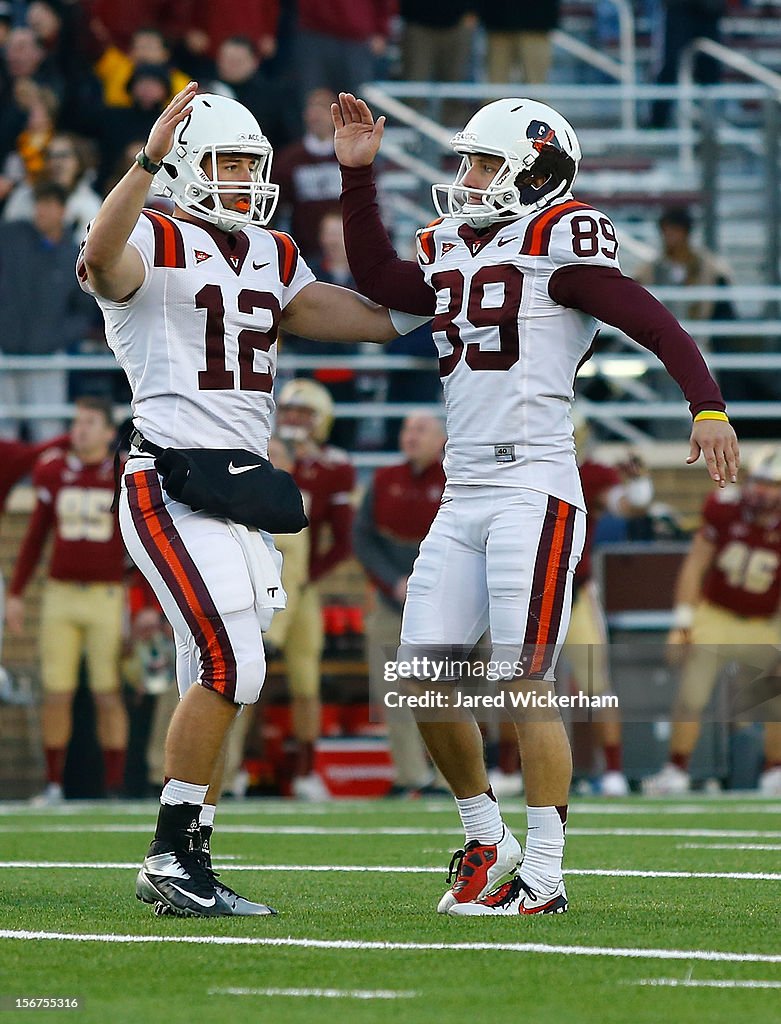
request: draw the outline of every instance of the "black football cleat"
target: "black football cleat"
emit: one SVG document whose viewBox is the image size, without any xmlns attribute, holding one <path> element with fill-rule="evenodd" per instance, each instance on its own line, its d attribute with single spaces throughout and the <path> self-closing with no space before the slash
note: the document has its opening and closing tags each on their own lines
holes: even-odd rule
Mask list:
<svg viewBox="0 0 781 1024">
<path fill-rule="evenodd" d="M 210 839 L 213 830 L 211 826 L 200 825 L 199 829 L 200 835 L 200 848 L 196 854 L 199 859 L 204 870 L 207 874 L 216 893 L 230 909 L 229 913 L 233 916 L 263 916 L 276 915 L 277 911 L 267 905 L 251 901 L 236 892 L 219 879 L 219 873 L 212 868 L 210 846 Z"/>
<path fill-rule="evenodd" d="M 136 887 L 136 899 L 154 905 L 155 913 L 159 916 L 168 914 L 187 917 L 208 917 L 231 916 L 233 911 L 215 889 L 210 875 L 195 852 L 167 847 L 166 843 L 155 839 L 151 845 L 137 876 Z"/>
</svg>

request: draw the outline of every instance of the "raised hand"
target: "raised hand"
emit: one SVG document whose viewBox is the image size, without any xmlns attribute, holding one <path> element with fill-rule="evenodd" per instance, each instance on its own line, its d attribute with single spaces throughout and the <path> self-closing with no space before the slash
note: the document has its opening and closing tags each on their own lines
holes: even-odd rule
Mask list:
<svg viewBox="0 0 781 1024">
<path fill-rule="evenodd" d="M 334 142 L 336 157 L 342 165 L 350 167 L 368 166 L 372 163 L 380 147 L 386 119 L 383 115 L 375 121 L 367 103 L 350 93 L 339 93 L 339 101 L 330 107 L 335 130 Z"/>
<path fill-rule="evenodd" d="M 736 482 L 740 462 L 738 441 L 734 430 L 728 422 L 721 420 L 704 419 L 694 423 L 690 439 L 690 453 L 686 461 L 688 465 L 697 461 L 701 451 L 705 458 L 706 467 L 712 479 L 722 487 L 728 482 Z"/>
<path fill-rule="evenodd" d="M 198 82 L 191 82 L 173 98 L 153 125 L 144 149 L 149 160 L 155 163 L 160 163 L 172 148 L 175 128 L 190 114 L 192 109 L 190 104 L 198 89 Z"/>
</svg>

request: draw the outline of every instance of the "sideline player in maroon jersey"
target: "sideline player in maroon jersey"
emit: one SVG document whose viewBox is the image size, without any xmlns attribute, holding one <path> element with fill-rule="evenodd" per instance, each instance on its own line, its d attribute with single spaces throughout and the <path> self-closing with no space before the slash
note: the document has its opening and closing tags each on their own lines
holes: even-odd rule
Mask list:
<svg viewBox="0 0 781 1024">
<path fill-rule="evenodd" d="M 314 801 L 328 798 L 329 794 L 321 778 L 314 770 L 314 746 L 321 729 L 320 665 L 324 639 L 319 580 L 350 556 L 353 513 L 352 496 L 355 486 L 355 473 L 347 453 L 326 443 L 333 420 L 333 404 L 330 394 L 322 384 L 306 378 L 288 381 L 279 394 L 275 438 L 285 446 L 292 464 L 291 471 L 302 493 L 309 520 L 307 560 L 303 576 L 295 592 L 291 593 L 283 563 L 283 580 L 288 596 L 288 606 L 274 618 L 265 638 L 274 646 L 283 651 L 291 700 L 292 727 L 297 746 L 292 785 L 293 795 L 298 799 Z M 275 541 L 286 559 L 285 537 Z"/>
<path fill-rule="evenodd" d="M 17 483 L 30 472 L 38 458 L 48 449 L 67 446 L 70 437 L 66 434 L 35 444 L 19 441 L 0 440 L 0 517 L 2 517 L 10 492 Z M 4 691 L 10 684 L 7 672 L 2 666 L 3 628 L 5 620 L 5 586 L 3 576 L 0 572 L 0 692 Z"/>
<path fill-rule="evenodd" d="M 440 218 L 417 234 L 418 262 L 399 260 L 379 217 L 371 168 L 385 128 L 363 101 L 343 92 L 332 109 L 336 154 L 342 166 L 346 250 L 358 289 L 375 301 L 391 300 L 411 314 L 432 317 L 447 410 L 446 499 L 421 547 L 408 587 L 401 637 L 401 658 L 439 656 L 454 644 L 467 651 L 490 625 L 493 662 L 510 666 L 501 683 L 513 693 L 525 691 L 536 708 L 516 721 L 527 796 L 527 842 L 525 852 L 504 824 L 486 775 L 481 734 L 475 718 L 418 722 L 428 748 L 452 788 L 465 832 L 465 846 L 452 858 L 454 884 L 439 902 L 439 913 L 488 916 L 563 913 L 569 907 L 561 869 L 572 762 L 562 718 L 549 707 L 557 657 L 567 631 L 573 576 L 584 541 L 585 510 L 576 464 L 569 411 L 577 368 L 590 353 L 600 320 L 616 326 L 657 355 L 685 394 L 693 417 L 688 463 L 704 455 L 710 477 L 722 487 L 737 474 L 737 440 L 724 411 L 724 401 L 695 344 L 672 316 L 639 285 L 619 272 L 617 233 L 607 216 L 574 198 L 571 189 L 582 154 L 574 129 L 556 110 L 530 99 L 508 98 L 484 105 L 450 144 L 463 159 L 454 182 L 433 185 L 432 194 Z M 505 874 L 515 871 L 523 857 L 523 866 L 508 885 L 499 884 Z"/>
<path fill-rule="evenodd" d="M 682 675 L 672 714 L 673 722 L 668 761 L 657 774 L 644 780 L 643 789 L 649 796 L 684 793 L 690 790 L 689 764 L 700 734 L 701 717 L 720 675 L 729 664 L 736 665 L 744 686 L 777 667 L 781 635 L 781 450 L 772 448 L 761 450 L 751 462 L 745 487 L 708 496 L 702 510 L 702 524 L 683 563 L 676 586 L 675 624 L 668 638 L 671 660 L 683 662 Z M 765 792 L 781 795 L 781 725 L 775 720 L 765 724 L 765 764 L 759 787 Z"/>
<path fill-rule="evenodd" d="M 646 512 L 653 498 L 653 484 L 642 462 L 636 457 L 631 457 L 620 467 L 609 466 L 592 458 L 588 423 L 575 414 L 575 443 L 579 454 L 578 465 L 588 516 L 583 554 L 575 572 L 572 613 L 564 653 L 572 669 L 576 686 L 582 691 L 601 696 L 612 693 L 607 646 L 608 641 L 604 613 L 592 574 L 592 555 L 594 535 L 599 518 L 607 512 L 627 518 L 641 516 Z M 623 772 L 620 710 L 605 708 L 594 713 L 594 726 L 604 757 L 604 771 L 599 780 L 599 792 L 606 796 L 622 796 L 628 794 L 628 784 Z"/>
<path fill-rule="evenodd" d="M 426 535 L 439 508 L 445 484 L 442 462 L 445 437 L 443 420 L 431 414 L 413 413 L 405 418 L 399 436 L 399 445 L 405 461 L 377 469 L 365 493 L 356 519 L 353 536 L 355 553 L 377 591 L 373 609 L 366 621 L 366 651 L 372 696 L 381 695 L 385 663 L 393 658 L 399 642 L 402 612 L 409 577 L 422 540 Z M 408 710 L 405 716 L 400 711 L 386 718 L 388 737 L 395 773 L 391 795 L 416 796 L 423 792 L 440 793 L 445 786 L 440 775 L 432 777 L 431 766 L 411 715 Z"/>
<path fill-rule="evenodd" d="M 5 612 L 10 632 L 21 634 L 25 615 L 23 593 L 41 557 L 50 531 L 54 530 L 54 544 L 42 601 L 39 636 L 43 695 L 42 724 L 47 776 L 47 789 L 35 800 L 42 805 L 61 801 L 63 769 L 72 730 L 72 707 L 82 655 L 87 659 L 87 678 L 96 706 L 98 740 L 103 753 L 105 790 L 110 794 L 122 791 L 127 739 L 127 716 L 121 695 L 119 669 L 124 601 L 123 579 L 125 556 L 116 514 L 111 511 L 114 488 L 112 445 L 115 433 L 110 404 L 101 398 L 77 398 L 68 451 L 53 450 L 40 457 L 32 478 L 38 499 L 17 558 Z"/>
</svg>

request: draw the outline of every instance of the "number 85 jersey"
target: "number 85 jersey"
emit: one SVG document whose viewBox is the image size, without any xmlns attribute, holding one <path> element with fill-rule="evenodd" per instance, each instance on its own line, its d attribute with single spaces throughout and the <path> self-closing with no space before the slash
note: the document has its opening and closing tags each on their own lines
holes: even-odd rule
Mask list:
<svg viewBox="0 0 781 1024">
<path fill-rule="evenodd" d="M 584 509 L 584 503 L 576 464 L 570 410 L 575 375 L 595 339 L 598 323 L 592 316 L 557 304 L 549 295 L 548 284 L 558 267 L 586 264 L 618 268 L 616 233 L 609 219 L 587 205 L 569 198 L 540 212 L 478 232 L 455 219 L 439 220 L 417 234 L 418 260 L 426 280 L 436 292 L 436 314 L 431 326 L 438 350 L 447 414 L 446 472 L 449 483 L 516 486 L 540 490 Z"/>
<path fill-rule="evenodd" d="M 144 283 L 126 302 L 116 302 L 94 295 L 104 315 L 107 341 L 131 386 L 134 424 L 148 440 L 164 447 L 242 448 L 266 456 L 274 406 L 272 392 L 276 368 L 277 328 L 283 309 L 314 278 L 289 236 L 252 225 L 232 235 L 202 223 L 197 224 L 144 209 L 128 240 L 138 250 L 144 265 Z M 92 293 L 81 254 L 77 263 L 77 275 L 83 289 Z"/>
</svg>

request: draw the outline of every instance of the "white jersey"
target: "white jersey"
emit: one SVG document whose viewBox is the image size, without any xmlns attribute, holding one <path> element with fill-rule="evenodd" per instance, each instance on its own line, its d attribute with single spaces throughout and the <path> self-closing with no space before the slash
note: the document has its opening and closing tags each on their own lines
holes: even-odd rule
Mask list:
<svg viewBox="0 0 781 1024">
<path fill-rule="evenodd" d="M 447 415 L 446 475 L 449 483 L 518 486 L 536 489 L 585 509 L 575 457 L 570 409 L 576 372 L 595 339 L 598 325 L 594 317 L 556 304 L 548 294 L 548 283 L 556 268 L 587 263 L 618 269 L 616 234 L 609 218 L 570 197 L 538 213 L 493 227 L 479 234 L 465 224 L 448 217 L 418 232 L 418 259 L 426 280 L 437 292 L 436 315 L 431 326 L 439 353 Z"/>
<path fill-rule="evenodd" d="M 131 384 L 133 423 L 148 441 L 166 447 L 195 448 L 243 448 L 266 457 L 274 404 L 272 394 L 277 355 L 277 329 L 281 312 L 314 277 L 289 236 L 252 225 L 232 235 L 201 222 L 197 224 L 144 209 L 128 240 L 141 254 L 145 273 L 142 285 L 126 302 L 116 302 L 94 295 L 104 315 L 106 339 Z M 81 256 L 76 269 L 83 289 L 92 293 Z"/>
</svg>

